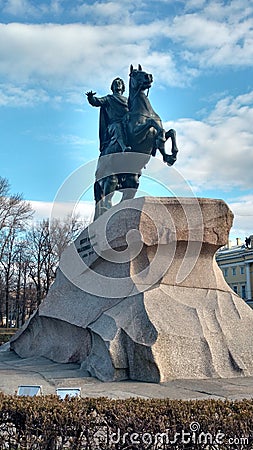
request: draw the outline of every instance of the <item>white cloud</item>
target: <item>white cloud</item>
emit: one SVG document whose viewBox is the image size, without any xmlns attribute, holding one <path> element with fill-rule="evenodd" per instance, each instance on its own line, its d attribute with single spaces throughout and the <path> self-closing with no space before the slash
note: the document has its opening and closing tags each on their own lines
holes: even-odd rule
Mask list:
<svg viewBox="0 0 253 450">
<path fill-rule="evenodd" d="M 25 0 L 6 0 L 1 2 L 0 3 L 0 7 L 4 14 L 8 14 L 14 17 L 25 18 L 39 18 L 41 19 L 49 14 L 52 14 L 58 17 L 65 13 L 71 18 L 80 20 L 89 17 L 90 21 L 97 23 L 100 19 L 111 23 L 115 23 L 121 21 L 125 22 L 129 16 L 131 10 L 141 8 L 143 3 L 136 4 L 135 0 L 124 0 L 124 7 L 118 1 L 93 1 L 88 4 L 84 1 L 70 2 L 64 2 L 64 0 L 55 0 L 40 2 Z"/>
<path fill-rule="evenodd" d="M 248 194 L 250 195 L 245 195 L 241 197 L 236 198 L 228 202 L 231 209 L 235 215 L 234 220 L 233 228 L 231 234 L 235 237 L 239 237 L 243 238 L 253 234 L 253 194 Z"/>
<path fill-rule="evenodd" d="M 33 88 L 29 83 L 16 84 L 12 83 L 0 83 L 0 106 L 19 107 L 31 107 L 47 103 L 49 103 L 55 107 L 58 108 L 60 104 L 65 103 L 69 103 L 76 106 L 79 105 L 83 106 L 84 93 L 80 91 L 80 88 L 75 90 L 66 90 L 63 92 L 56 92 L 50 89 L 42 88 L 35 84 Z M 82 108 L 77 108 L 74 110 L 78 111 L 83 112 Z"/>
<path fill-rule="evenodd" d="M 119 3 L 112 1 L 87 3 L 83 2 L 68 11 L 70 15 L 75 12 L 75 18 L 82 18 L 87 23 L 52 24 L 26 24 L 18 23 L 0 24 L 0 76 L 14 83 L 24 83 L 29 82 L 38 83 L 45 88 L 64 89 L 79 85 L 90 86 L 95 74 L 97 86 L 108 84 L 117 71 L 126 73 L 130 63 L 136 64 L 140 62 L 151 70 L 158 68 L 156 79 L 166 85 L 177 86 L 186 85 L 203 70 L 207 67 L 238 66 L 251 66 L 253 57 L 253 35 L 252 22 L 248 17 L 250 10 L 242 0 L 232 1 L 229 7 L 218 2 L 214 3 L 198 4 L 200 9 L 193 13 L 185 13 L 184 11 L 173 19 L 170 15 L 162 20 L 152 20 L 152 14 L 148 14 L 149 21 L 145 23 L 134 23 L 135 17 L 132 13 L 133 1 L 129 0 L 124 7 Z M 26 0 L 9 0 L 4 8 L 17 13 L 22 11 L 33 14 L 61 14 L 64 5 L 57 0 L 53 0 L 50 4 L 42 3 L 38 6 Z M 140 12 L 145 2 L 136 7 Z M 181 59 L 180 65 L 177 60 L 179 55 Z"/>
<path fill-rule="evenodd" d="M 37 19 L 41 19 L 44 15 L 52 14 L 58 16 L 63 12 L 63 8 L 60 0 L 51 0 L 50 2 L 46 3 L 39 2 L 27 0 L 7 0 L 1 5 L 3 13 L 17 18 L 22 18 L 26 20 L 30 18 Z"/>
<path fill-rule="evenodd" d="M 108 2 L 95 2 L 92 4 L 83 3 L 79 5 L 72 9 L 72 14 L 77 17 L 87 17 L 87 15 L 91 15 L 95 20 L 97 22 L 101 21 L 105 22 L 109 21 L 111 23 L 117 23 L 122 20 L 126 21 L 129 16 L 128 11 L 126 5 L 122 6 L 121 2 L 106 1 Z"/>
<path fill-rule="evenodd" d="M 189 10 L 197 8 L 201 8 L 205 5 L 206 1 L 207 0 L 187 0 L 185 3 L 185 9 L 188 10 Z"/>
<path fill-rule="evenodd" d="M 20 86 L 16 86 L 11 84 L 0 84 L 0 106 L 11 106 L 20 107 L 33 106 L 37 104 L 46 103 L 50 100 L 52 100 L 48 94 L 44 89 L 38 89 L 40 88 L 34 89 Z"/>
<path fill-rule="evenodd" d="M 56 144 L 65 145 L 72 148 L 73 147 L 82 148 L 86 146 L 95 144 L 97 140 L 92 140 L 81 137 L 77 135 L 67 134 L 59 135 L 56 134 L 52 135 L 44 135 L 39 138 L 43 140 L 56 143 Z"/>
<path fill-rule="evenodd" d="M 3 12 L 14 16 L 18 16 L 21 15 L 21 16 L 25 13 L 29 16 L 34 14 L 36 11 L 36 9 L 29 1 L 25 0 L 8 0 L 3 8 Z"/>
<path fill-rule="evenodd" d="M 253 91 L 248 94 L 242 95 L 234 99 L 229 97 L 219 101 L 214 110 L 206 120 L 202 122 L 191 119 L 181 119 L 177 122 L 164 124 L 167 129 L 172 127 L 176 129 L 178 134 L 180 152 L 178 156 L 177 168 L 181 171 L 184 177 L 189 180 L 198 192 L 208 189 L 224 189 L 229 191 L 232 188 L 249 189 L 253 188 L 252 174 L 253 160 L 253 131 L 252 127 L 253 119 Z"/>
<path fill-rule="evenodd" d="M 215 21 L 212 21 L 196 13 L 192 14 L 189 14 L 178 16 L 174 19 L 172 29 L 168 30 L 168 34 L 175 37 L 176 40 L 183 41 L 186 47 L 194 49 L 209 48 L 214 48 L 225 44 L 226 42 L 231 41 L 231 37 L 229 35 L 229 30 L 226 24 Z"/>
<path fill-rule="evenodd" d="M 35 25 L 13 23 L 0 25 L 0 73 L 2 77 L 8 77 L 8 81 L 17 82 L 40 81 L 43 85 L 63 88 L 72 85 L 82 84 L 87 85 L 95 78 L 101 83 L 109 80 L 120 70 L 127 70 L 130 62 L 136 63 L 141 60 L 144 64 L 148 61 L 152 61 L 154 65 L 160 63 L 162 78 L 167 73 L 167 82 L 176 83 L 182 82 L 182 77 L 178 71 L 169 54 L 151 50 L 151 38 L 160 34 L 161 23 L 154 23 L 150 25 L 135 26 L 129 34 L 129 28 L 118 25 L 105 26 L 101 27 L 78 24 L 58 25 L 53 24 Z M 115 35 L 119 44 L 115 46 Z"/>
<path fill-rule="evenodd" d="M 248 17 L 253 12 L 253 7 L 252 3 L 247 0 L 233 0 L 229 2 L 225 1 L 215 1 L 206 1 L 203 7 L 202 11 L 207 17 L 221 21 L 223 20 L 231 23 L 235 23 L 242 22 L 242 20 Z"/>
<path fill-rule="evenodd" d="M 215 109 L 209 116 L 209 121 L 213 123 L 222 123 L 224 119 L 233 116 L 240 116 L 243 120 L 245 129 L 250 129 L 250 124 L 249 120 L 250 120 L 251 107 L 253 107 L 253 91 L 244 94 L 240 95 L 235 98 L 231 97 L 227 97 L 222 99 L 217 102 Z"/>
<path fill-rule="evenodd" d="M 31 200 L 30 202 L 35 212 L 33 219 L 34 222 L 39 222 L 43 220 L 48 218 L 51 220 L 55 218 L 58 219 L 63 219 L 67 217 L 71 212 L 71 215 L 78 215 L 78 217 L 86 223 L 90 223 L 93 219 L 94 211 L 94 206 L 93 202 L 85 201 L 81 201 L 76 204 L 72 203 L 61 203 L 47 202 L 35 201 Z"/>
<path fill-rule="evenodd" d="M 63 12 L 63 7 L 62 9 L 61 1 L 59 0 L 52 0 L 50 5 L 50 9 L 53 13 L 58 15 Z"/>
<path fill-rule="evenodd" d="M 228 65 L 238 67 L 246 65 L 251 67 L 253 54 L 253 36 L 252 19 L 249 15 L 253 13 L 253 5 L 249 6 L 247 1 L 243 0 L 238 0 L 226 4 L 222 2 L 207 2 L 205 6 L 200 5 L 201 9 L 192 13 L 178 15 L 171 21 L 171 25 L 167 29 L 167 36 L 182 44 L 182 56 L 185 60 L 203 68 L 209 66 L 219 67 Z"/>
</svg>

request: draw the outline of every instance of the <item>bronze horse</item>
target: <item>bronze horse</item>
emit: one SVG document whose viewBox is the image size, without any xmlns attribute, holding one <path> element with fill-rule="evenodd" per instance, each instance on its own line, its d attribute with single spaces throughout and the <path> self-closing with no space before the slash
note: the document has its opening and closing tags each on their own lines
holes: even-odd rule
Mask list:
<svg viewBox="0 0 253 450">
<path fill-rule="evenodd" d="M 124 118 L 124 124 L 128 148 L 128 152 L 123 152 L 115 141 L 115 145 L 109 144 L 99 159 L 96 174 L 96 181 L 94 186 L 94 190 L 96 205 L 95 219 L 112 206 L 112 198 L 116 190 L 123 192 L 121 201 L 134 197 L 139 185 L 139 179 L 142 170 L 148 162 L 151 156 L 155 156 L 157 149 L 161 152 L 164 162 L 170 166 L 174 164 L 177 158 L 176 132 L 172 129 L 165 131 L 163 127 L 161 119 L 153 109 L 147 96 L 146 91 L 150 89 L 153 79 L 152 74 L 145 73 L 140 65 L 135 70 L 131 64 L 130 69 L 129 91 L 128 104 L 129 111 Z M 166 154 L 165 149 L 165 143 L 168 138 L 171 138 L 172 146 L 170 155 Z"/>
</svg>

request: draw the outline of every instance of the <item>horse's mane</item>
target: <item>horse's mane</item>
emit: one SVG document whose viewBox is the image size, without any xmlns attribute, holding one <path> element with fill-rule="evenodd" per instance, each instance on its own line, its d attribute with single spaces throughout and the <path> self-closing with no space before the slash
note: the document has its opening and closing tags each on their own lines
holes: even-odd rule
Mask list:
<svg viewBox="0 0 253 450">
<path fill-rule="evenodd" d="M 133 107 L 133 102 L 136 97 L 142 92 L 144 93 L 144 89 L 140 86 L 137 88 L 136 89 L 133 85 L 133 75 L 134 73 L 138 73 L 139 70 L 135 69 L 131 71 L 129 77 L 129 87 L 128 106 L 130 112 Z M 147 95 L 146 95 L 148 98 L 149 89 L 148 87 L 147 91 Z"/>
</svg>

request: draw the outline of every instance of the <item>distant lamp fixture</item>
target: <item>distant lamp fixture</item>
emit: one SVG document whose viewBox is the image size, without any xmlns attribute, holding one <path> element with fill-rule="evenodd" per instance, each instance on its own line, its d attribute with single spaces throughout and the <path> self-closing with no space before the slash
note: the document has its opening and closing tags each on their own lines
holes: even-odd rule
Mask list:
<svg viewBox="0 0 253 450">
<path fill-rule="evenodd" d="M 56 393 L 60 398 L 60 399 L 64 400 L 67 396 L 71 398 L 74 397 L 81 397 L 81 388 L 66 388 L 62 387 L 64 388 L 58 388 L 56 389 Z"/>
<path fill-rule="evenodd" d="M 38 396 L 42 395 L 42 386 L 38 385 L 19 385 L 18 388 L 17 395 L 20 396 Z"/>
</svg>

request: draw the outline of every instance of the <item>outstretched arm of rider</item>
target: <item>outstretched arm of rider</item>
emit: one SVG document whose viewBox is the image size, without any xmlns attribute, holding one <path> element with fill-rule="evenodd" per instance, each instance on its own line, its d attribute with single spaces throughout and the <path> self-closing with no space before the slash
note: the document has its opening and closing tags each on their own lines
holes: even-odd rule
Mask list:
<svg viewBox="0 0 253 450">
<path fill-rule="evenodd" d="M 95 97 L 96 93 L 97 92 L 89 91 L 86 94 L 88 101 L 92 106 L 95 106 L 99 107 L 105 104 L 106 102 L 106 97 L 100 97 L 102 98 Z"/>
</svg>

